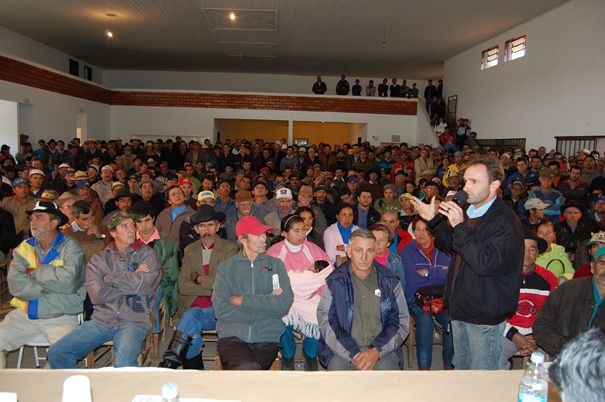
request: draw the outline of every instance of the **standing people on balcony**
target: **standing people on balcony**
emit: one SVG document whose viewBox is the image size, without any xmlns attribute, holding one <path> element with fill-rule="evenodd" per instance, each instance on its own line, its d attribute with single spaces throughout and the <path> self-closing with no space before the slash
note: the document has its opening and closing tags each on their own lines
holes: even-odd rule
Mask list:
<svg viewBox="0 0 605 402">
<path fill-rule="evenodd" d="M 322 95 L 327 91 L 327 87 L 325 83 L 324 81 L 323 83 L 321 76 L 317 76 L 317 81 L 313 84 L 312 91 L 313 93 L 318 95 Z"/>
<path fill-rule="evenodd" d="M 337 95 L 348 95 L 349 93 L 350 87 L 349 83 L 346 79 L 346 77 L 344 74 L 341 76 L 341 80 L 337 82 L 336 91 Z"/>
<path fill-rule="evenodd" d="M 378 96 L 381 97 L 387 97 L 388 95 L 388 90 L 389 88 L 387 82 L 387 78 L 384 78 L 381 85 L 380 83 L 378 86 Z"/>
</svg>

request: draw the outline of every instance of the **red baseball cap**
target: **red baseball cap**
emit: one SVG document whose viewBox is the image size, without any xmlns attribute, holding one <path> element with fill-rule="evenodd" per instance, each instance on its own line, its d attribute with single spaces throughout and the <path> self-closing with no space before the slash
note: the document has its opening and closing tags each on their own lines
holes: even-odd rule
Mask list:
<svg viewBox="0 0 605 402">
<path fill-rule="evenodd" d="M 183 186 L 181 185 L 186 184 L 193 185 L 191 180 L 187 177 L 180 177 L 178 181 L 178 186 Z"/>
<path fill-rule="evenodd" d="M 236 236 L 239 237 L 248 234 L 256 235 L 260 235 L 266 232 L 273 232 L 274 228 L 263 224 L 255 217 L 251 215 L 247 215 L 239 219 L 236 225 Z"/>
</svg>

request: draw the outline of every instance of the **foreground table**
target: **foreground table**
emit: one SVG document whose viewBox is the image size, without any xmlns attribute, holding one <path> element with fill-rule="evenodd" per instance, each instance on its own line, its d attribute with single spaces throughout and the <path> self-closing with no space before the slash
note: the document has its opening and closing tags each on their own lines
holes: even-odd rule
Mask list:
<svg viewBox="0 0 605 402">
<path fill-rule="evenodd" d="M 215 371 L 199 372 L 187 370 L 165 371 L 152 371 L 143 369 L 138 371 L 106 370 L 22 370 L 0 370 L 0 391 L 18 393 L 19 402 L 48 402 L 61 401 L 62 386 L 64 379 L 72 375 L 83 374 L 89 377 L 93 394 L 93 401 L 130 402 L 136 394 L 159 394 L 162 384 L 169 382 L 177 384 L 180 396 L 219 399 L 234 399 L 247 402 L 286 401 L 290 402 L 329 401 L 424 401 L 466 401 L 512 402 L 517 400 L 518 385 L 523 372 L 519 370 L 509 371 L 450 371 L 348 372 L 239 372 Z"/>
</svg>

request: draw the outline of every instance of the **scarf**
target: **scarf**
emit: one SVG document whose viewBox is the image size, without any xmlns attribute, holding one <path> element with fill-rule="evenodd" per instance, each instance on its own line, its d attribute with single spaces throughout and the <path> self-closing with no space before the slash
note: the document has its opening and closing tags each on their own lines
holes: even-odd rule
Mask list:
<svg viewBox="0 0 605 402">
<path fill-rule="evenodd" d="M 186 211 L 188 205 L 184 204 L 180 206 L 175 208 L 171 208 L 170 213 L 171 211 L 171 219 L 173 223 L 178 217 L 179 216 Z"/>
<path fill-rule="evenodd" d="M 335 222 L 337 223 L 337 227 L 342 237 L 343 241 L 344 244 L 348 245 L 352 230 L 353 225 L 351 225 L 347 228 L 343 227 L 339 222 Z"/>
<path fill-rule="evenodd" d="M 432 265 L 433 263 L 434 240 L 432 240 L 427 248 L 422 247 L 421 243 L 416 242 L 421 252 L 428 258 Z"/>
</svg>

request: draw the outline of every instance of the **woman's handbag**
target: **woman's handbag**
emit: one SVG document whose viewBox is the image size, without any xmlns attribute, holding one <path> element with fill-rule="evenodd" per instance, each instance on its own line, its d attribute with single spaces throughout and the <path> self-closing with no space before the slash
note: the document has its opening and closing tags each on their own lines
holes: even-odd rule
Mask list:
<svg viewBox="0 0 605 402">
<path fill-rule="evenodd" d="M 420 307 L 425 311 L 434 314 L 438 314 L 447 310 L 448 309 L 443 307 L 444 301 L 444 285 L 439 285 L 437 286 L 429 286 L 423 287 L 418 289 L 415 295 L 416 297 L 416 304 Z"/>
</svg>

